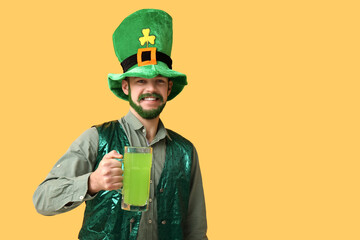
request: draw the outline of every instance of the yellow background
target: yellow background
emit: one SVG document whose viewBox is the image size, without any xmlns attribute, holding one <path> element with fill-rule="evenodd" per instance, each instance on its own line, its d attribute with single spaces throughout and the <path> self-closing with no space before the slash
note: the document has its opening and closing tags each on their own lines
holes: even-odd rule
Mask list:
<svg viewBox="0 0 360 240">
<path fill-rule="evenodd" d="M 174 20 L 174 40 L 172 56 L 174 69 L 187 74 L 189 84 L 180 95 L 168 104 L 162 116 L 167 127 L 181 133 L 194 143 L 199 153 L 206 197 L 208 220 L 208 235 L 210 239 L 282 239 L 360 239 L 359 176 L 359 145 L 360 141 L 359 116 L 359 65 L 360 61 L 359 36 L 359 6 L 356 1 L 187 1 L 113 1 L 22 1 L 0 3 L 1 123 L 1 239 L 76 239 L 81 226 L 84 205 L 68 213 L 52 217 L 45 217 L 36 213 L 32 203 L 32 194 L 56 162 L 76 138 L 91 125 L 122 117 L 128 110 L 128 104 L 116 98 L 107 87 L 107 73 L 122 73 L 113 50 L 111 35 L 122 19 L 136 10 L 143 8 L 160 8 L 170 13 Z"/>
</svg>

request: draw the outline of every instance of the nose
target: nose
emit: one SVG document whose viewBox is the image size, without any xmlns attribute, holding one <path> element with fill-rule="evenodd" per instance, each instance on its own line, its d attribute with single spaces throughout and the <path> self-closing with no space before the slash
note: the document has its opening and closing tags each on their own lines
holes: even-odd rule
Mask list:
<svg viewBox="0 0 360 240">
<path fill-rule="evenodd" d="M 146 86 L 145 92 L 147 93 L 151 93 L 155 92 L 156 86 L 155 88 L 155 83 L 151 82 L 149 82 Z"/>
</svg>

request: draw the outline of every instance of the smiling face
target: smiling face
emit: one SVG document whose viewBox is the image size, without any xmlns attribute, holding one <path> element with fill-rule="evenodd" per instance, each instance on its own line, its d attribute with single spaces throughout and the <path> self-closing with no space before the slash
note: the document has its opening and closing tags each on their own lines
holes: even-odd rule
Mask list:
<svg viewBox="0 0 360 240">
<path fill-rule="evenodd" d="M 171 91 L 172 81 L 169 81 L 167 77 L 158 76 L 150 79 L 145 78 L 135 77 L 129 77 L 128 80 L 122 80 L 122 88 L 125 94 L 129 95 L 129 100 L 131 108 L 143 118 L 146 119 L 153 119 L 159 116 L 159 115 L 165 106 L 168 97 Z"/>
</svg>

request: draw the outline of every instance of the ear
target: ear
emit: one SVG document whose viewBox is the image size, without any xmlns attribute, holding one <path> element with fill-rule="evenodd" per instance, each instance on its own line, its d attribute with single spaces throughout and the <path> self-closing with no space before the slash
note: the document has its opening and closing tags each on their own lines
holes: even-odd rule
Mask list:
<svg viewBox="0 0 360 240">
<path fill-rule="evenodd" d="M 122 89 L 125 94 L 128 95 L 129 93 L 128 88 L 129 90 L 129 85 L 128 81 L 124 79 L 123 81 L 122 79 Z"/>
<path fill-rule="evenodd" d="M 168 97 L 170 94 L 172 89 L 173 83 L 170 79 L 168 82 Z"/>
</svg>

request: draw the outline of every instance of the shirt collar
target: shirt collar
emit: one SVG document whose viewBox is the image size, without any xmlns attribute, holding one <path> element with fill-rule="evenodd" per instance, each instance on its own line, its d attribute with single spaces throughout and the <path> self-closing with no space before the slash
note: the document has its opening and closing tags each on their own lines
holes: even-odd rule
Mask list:
<svg viewBox="0 0 360 240">
<path fill-rule="evenodd" d="M 127 123 L 131 125 L 134 130 L 138 130 L 142 128 L 143 127 L 144 127 L 143 125 L 130 110 L 127 115 L 124 118 Z"/>
<path fill-rule="evenodd" d="M 169 140 L 173 141 L 172 140 L 162 121 L 160 120 L 162 119 L 159 120 L 158 131 L 155 137 L 156 139 L 159 135 L 159 139 L 165 138 L 166 136 Z"/>
<path fill-rule="evenodd" d="M 143 125 L 137 117 L 130 111 L 124 116 L 125 121 L 129 123 L 135 131 L 136 130 L 140 130 L 145 127 Z M 159 121 L 157 134 L 156 135 L 154 139 L 160 140 L 166 137 L 170 140 L 172 141 L 172 140 L 162 121 L 161 122 L 161 118 Z"/>
</svg>

